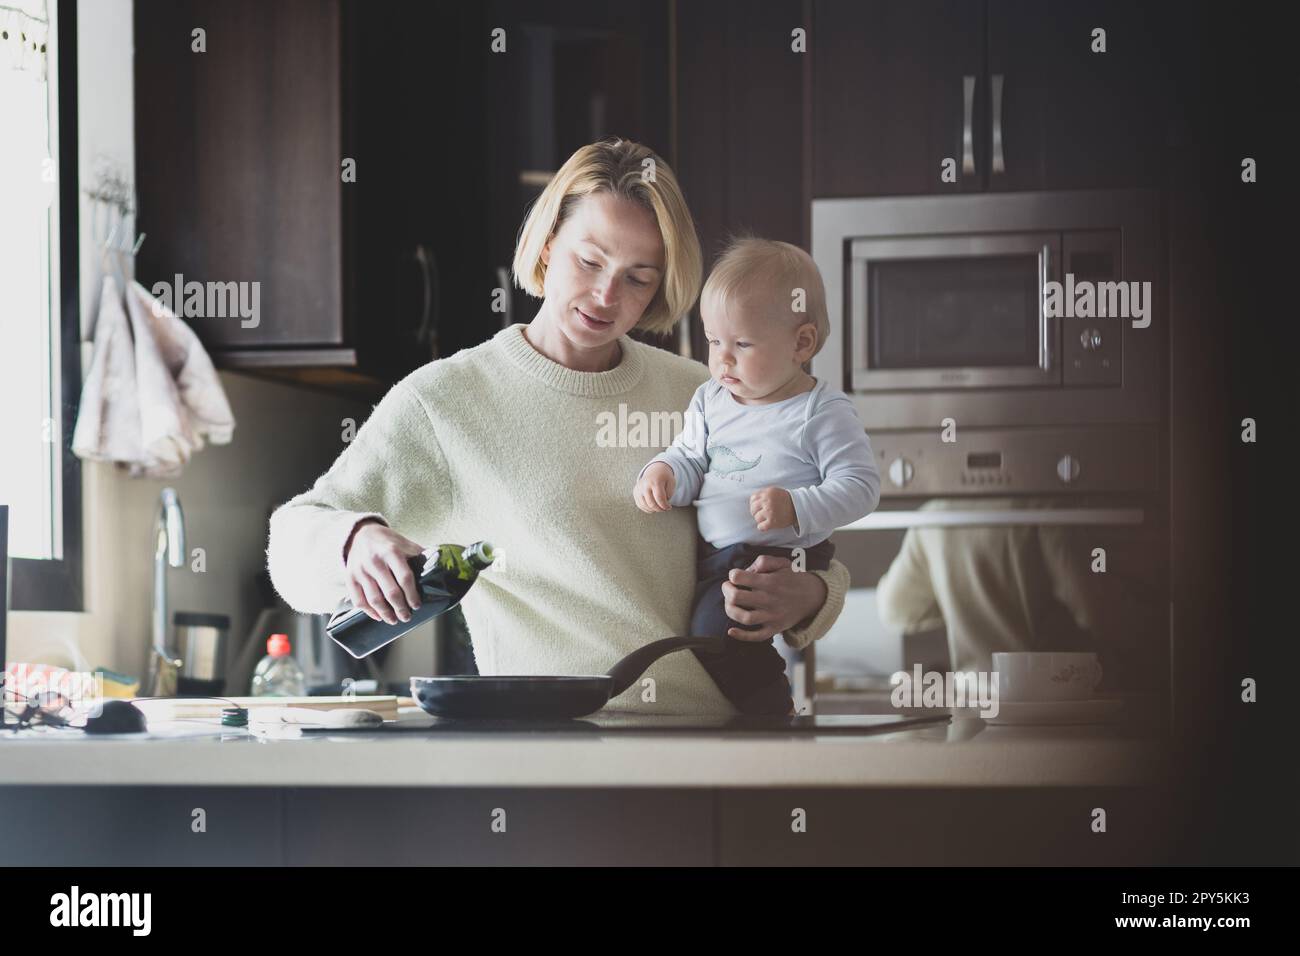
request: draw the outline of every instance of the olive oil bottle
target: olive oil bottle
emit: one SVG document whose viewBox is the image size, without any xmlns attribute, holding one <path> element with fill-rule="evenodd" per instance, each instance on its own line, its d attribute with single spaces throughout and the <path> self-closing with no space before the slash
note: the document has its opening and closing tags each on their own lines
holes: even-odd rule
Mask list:
<svg viewBox="0 0 1300 956">
<path fill-rule="evenodd" d="M 496 555 L 490 542 L 480 541 L 465 547 L 454 544 L 445 544 L 410 559 L 410 564 L 417 578 L 421 603 L 420 607 L 413 610 L 409 620 L 390 624 L 382 620 L 375 621 L 345 598 L 331 617 L 325 632 L 354 658 L 363 658 L 395 640 L 414 628 L 455 608 L 469 591 L 481 571 L 490 566 Z"/>
</svg>

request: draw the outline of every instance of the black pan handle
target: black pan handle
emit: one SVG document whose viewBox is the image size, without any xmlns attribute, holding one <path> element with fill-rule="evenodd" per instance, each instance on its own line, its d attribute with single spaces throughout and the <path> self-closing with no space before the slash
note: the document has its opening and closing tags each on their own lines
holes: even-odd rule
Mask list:
<svg viewBox="0 0 1300 956">
<path fill-rule="evenodd" d="M 725 650 L 726 637 L 704 637 L 678 636 L 656 640 L 636 650 L 615 664 L 607 673 L 613 680 L 613 687 L 610 694 L 610 700 L 626 691 L 645 671 L 655 661 L 671 652 L 688 648 L 706 649 L 719 654 Z"/>
</svg>

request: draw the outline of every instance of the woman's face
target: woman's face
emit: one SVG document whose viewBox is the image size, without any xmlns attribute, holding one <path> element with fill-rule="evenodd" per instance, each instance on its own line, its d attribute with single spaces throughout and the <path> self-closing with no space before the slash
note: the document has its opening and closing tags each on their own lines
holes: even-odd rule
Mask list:
<svg viewBox="0 0 1300 956">
<path fill-rule="evenodd" d="M 654 213 L 639 204 L 609 193 L 597 193 L 584 197 L 543 250 L 542 259 L 547 266 L 544 282 L 545 308 L 554 324 L 576 349 L 597 349 L 608 345 L 632 329 L 640 320 L 662 282 L 665 259 L 663 243 Z"/>
</svg>

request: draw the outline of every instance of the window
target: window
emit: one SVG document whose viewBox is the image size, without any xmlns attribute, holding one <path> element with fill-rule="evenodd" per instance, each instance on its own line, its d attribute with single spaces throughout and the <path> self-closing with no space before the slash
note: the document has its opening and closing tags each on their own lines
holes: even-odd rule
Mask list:
<svg viewBox="0 0 1300 956">
<path fill-rule="evenodd" d="M 7 424 L 0 452 L 0 502 L 8 506 L 9 528 L 8 552 L 12 560 L 11 607 L 15 610 L 82 610 L 81 471 L 69 448 L 80 393 L 75 40 L 75 3 L 70 0 L 3 0 L 0 4 L 0 115 L 5 146 L 0 152 L 0 320 L 0 404 Z"/>
</svg>

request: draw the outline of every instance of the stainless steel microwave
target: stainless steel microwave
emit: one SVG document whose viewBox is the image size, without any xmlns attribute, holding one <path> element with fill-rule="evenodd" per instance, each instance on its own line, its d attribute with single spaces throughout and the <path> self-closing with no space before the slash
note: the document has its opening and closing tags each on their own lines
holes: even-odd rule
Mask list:
<svg viewBox="0 0 1300 956">
<path fill-rule="evenodd" d="M 1166 323 L 1163 292 L 1159 194 L 1149 190 L 1124 190 L 815 200 L 812 205 L 813 254 L 826 285 L 832 334 L 813 362 L 813 371 L 852 395 L 868 428 L 935 428 L 944 417 L 980 427 L 1159 422 Z"/>
</svg>

